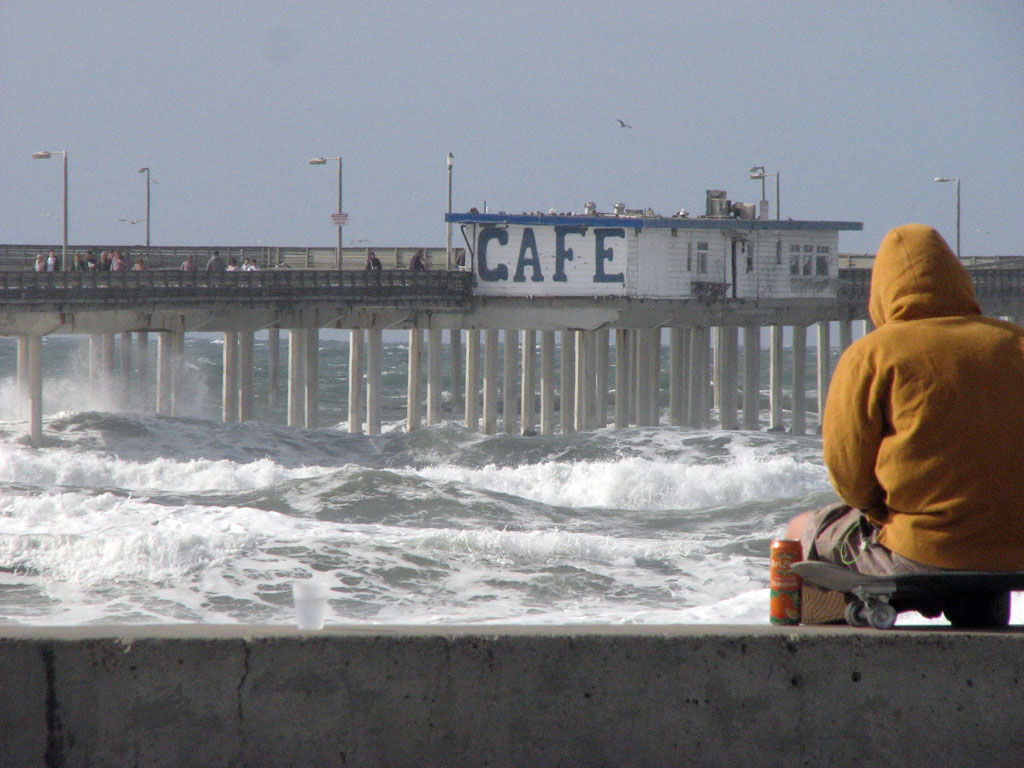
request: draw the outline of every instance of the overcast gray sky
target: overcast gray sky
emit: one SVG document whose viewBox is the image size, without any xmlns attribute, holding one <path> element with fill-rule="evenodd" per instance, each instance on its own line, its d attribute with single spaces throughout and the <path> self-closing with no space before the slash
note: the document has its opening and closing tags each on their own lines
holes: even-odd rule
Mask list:
<svg viewBox="0 0 1024 768">
<path fill-rule="evenodd" d="M 142 243 L 145 225 L 122 222 L 145 216 L 144 165 L 152 168 L 152 241 L 158 245 L 334 245 L 330 215 L 336 208 L 337 168 L 307 165 L 313 156 L 344 156 L 345 244 L 443 245 L 447 199 L 446 154 L 454 152 L 454 209 L 581 211 L 584 203 L 703 213 L 706 188 L 725 189 L 733 201 L 757 201 L 762 187 L 746 173 L 752 164 L 780 174 L 783 218 L 863 220 L 864 233 L 842 233 L 841 251 L 872 252 L 888 228 L 911 220 L 933 224 L 954 242 L 955 187 L 931 181 L 936 176 L 960 176 L 964 255 L 1024 255 L 1024 2 L 632 2 L 269 2 L 152 2 L 0 0 L 0 243 L 58 243 L 61 236 L 61 160 L 31 160 L 34 150 L 68 150 L 71 244 Z M 768 192 L 774 216 L 774 178 Z"/>
</svg>

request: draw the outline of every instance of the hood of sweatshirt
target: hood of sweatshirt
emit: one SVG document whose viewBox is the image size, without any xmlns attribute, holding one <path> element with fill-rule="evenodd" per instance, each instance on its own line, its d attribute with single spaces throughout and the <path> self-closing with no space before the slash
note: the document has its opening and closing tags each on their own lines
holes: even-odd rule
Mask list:
<svg viewBox="0 0 1024 768">
<path fill-rule="evenodd" d="M 934 317 L 957 316 L 981 313 L 969 274 L 937 231 L 923 224 L 909 224 L 889 230 L 879 247 L 872 272 L 868 312 L 876 328 L 891 322 Z"/>
</svg>

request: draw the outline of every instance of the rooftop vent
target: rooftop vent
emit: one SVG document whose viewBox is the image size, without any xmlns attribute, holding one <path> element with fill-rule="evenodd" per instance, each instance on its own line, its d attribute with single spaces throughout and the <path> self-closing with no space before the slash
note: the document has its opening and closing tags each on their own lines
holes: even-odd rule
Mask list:
<svg viewBox="0 0 1024 768">
<path fill-rule="evenodd" d="M 590 201 L 585 203 L 584 210 L 584 215 L 592 216 L 596 214 L 596 203 L 591 201 Z"/>
<path fill-rule="evenodd" d="M 706 190 L 706 216 L 722 218 L 730 216 L 730 202 L 726 198 L 726 192 L 723 190 Z"/>
</svg>

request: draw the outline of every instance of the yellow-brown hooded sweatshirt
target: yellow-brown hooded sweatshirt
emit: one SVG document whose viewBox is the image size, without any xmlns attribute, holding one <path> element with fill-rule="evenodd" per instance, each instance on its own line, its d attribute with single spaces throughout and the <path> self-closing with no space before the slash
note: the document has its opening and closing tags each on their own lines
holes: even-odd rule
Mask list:
<svg viewBox="0 0 1024 768">
<path fill-rule="evenodd" d="M 829 391 L 823 421 L 824 458 L 833 485 L 844 501 L 863 510 L 881 528 L 878 540 L 892 551 L 923 564 L 955 569 L 1024 570 L 1024 327 L 982 316 L 970 277 L 940 235 L 928 226 L 912 224 L 890 230 L 880 245 L 872 272 L 869 312 L 876 329 L 850 346 L 839 360 Z"/>
</svg>

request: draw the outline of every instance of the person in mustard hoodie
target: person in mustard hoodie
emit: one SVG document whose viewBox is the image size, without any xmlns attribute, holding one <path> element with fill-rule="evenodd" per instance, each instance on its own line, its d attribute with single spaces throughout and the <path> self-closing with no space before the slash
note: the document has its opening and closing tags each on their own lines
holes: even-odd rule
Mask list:
<svg viewBox="0 0 1024 768">
<path fill-rule="evenodd" d="M 869 312 L 876 329 L 847 348 L 838 363 L 829 388 L 822 428 L 824 458 L 831 482 L 843 502 L 794 518 L 786 535 L 802 541 L 805 559 L 826 561 L 867 573 L 908 573 L 946 569 L 998 571 L 1024 570 L 1024 327 L 982 315 L 970 277 L 939 233 L 923 224 L 911 224 L 892 229 L 881 242 L 872 271 Z"/>
</svg>

